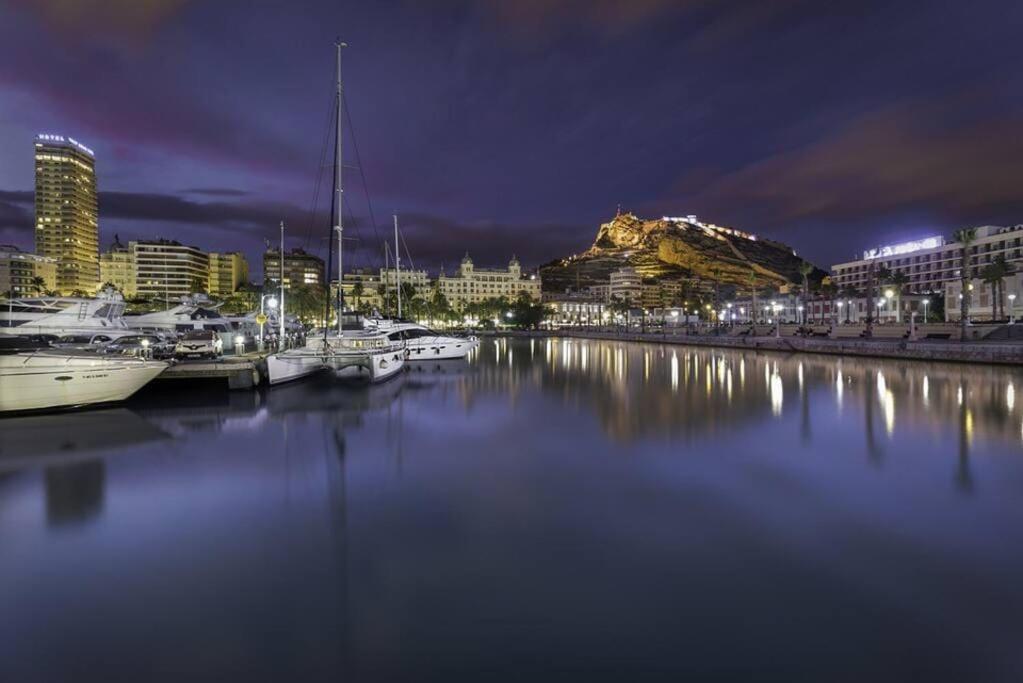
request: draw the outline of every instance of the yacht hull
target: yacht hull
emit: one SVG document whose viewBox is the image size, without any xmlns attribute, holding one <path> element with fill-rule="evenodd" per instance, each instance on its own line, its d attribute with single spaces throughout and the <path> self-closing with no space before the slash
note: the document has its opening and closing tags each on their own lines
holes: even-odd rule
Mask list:
<svg viewBox="0 0 1023 683">
<path fill-rule="evenodd" d="M 0 412 L 60 409 L 123 401 L 139 390 L 166 369 L 168 363 L 129 358 L 116 359 L 43 353 L 22 353 L 0 356 Z"/>
<path fill-rule="evenodd" d="M 306 377 L 325 368 L 323 354 L 319 352 L 305 349 L 295 349 L 277 354 L 269 355 L 266 360 L 268 380 L 271 385 L 281 384 Z"/>
<path fill-rule="evenodd" d="M 477 341 L 457 338 L 440 337 L 432 339 L 424 338 L 408 341 L 409 360 L 453 360 L 464 359 L 470 351 L 478 345 Z"/>
<path fill-rule="evenodd" d="M 328 360 L 328 364 L 332 369 L 336 377 L 343 380 L 360 380 L 374 383 L 381 382 L 399 373 L 404 368 L 406 357 L 405 349 L 386 350 L 339 354 L 335 355 Z"/>
</svg>

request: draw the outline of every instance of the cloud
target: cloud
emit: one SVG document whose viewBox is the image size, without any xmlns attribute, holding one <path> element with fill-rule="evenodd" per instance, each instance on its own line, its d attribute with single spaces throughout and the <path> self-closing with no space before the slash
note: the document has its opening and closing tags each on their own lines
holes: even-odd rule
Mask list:
<svg viewBox="0 0 1023 683">
<path fill-rule="evenodd" d="M 509 223 L 487 220 L 465 222 L 432 214 L 413 213 L 400 216 L 403 236 L 417 266 L 435 268 L 443 264 L 450 273 L 468 251 L 476 264 L 482 266 L 505 266 L 514 254 L 527 267 L 535 266 L 566 255 L 579 252 L 590 245 L 597 227 L 554 223 Z"/>
<path fill-rule="evenodd" d="M 688 195 L 684 202 L 704 213 L 731 214 L 738 207 L 751 214 L 759 214 L 775 226 L 805 220 L 855 220 L 926 208 L 951 219 L 969 220 L 997 209 L 1023 206 L 1018 181 L 1023 153 L 1023 114 L 1006 108 L 991 109 L 992 104 L 970 97 L 944 103 L 925 101 L 902 103 L 876 109 L 803 146 L 778 152 L 729 172 L 709 177 L 689 176 L 677 182 L 671 195 Z M 665 202 L 679 204 L 681 200 L 669 197 Z"/>
<path fill-rule="evenodd" d="M 42 17 L 50 27 L 72 40 L 95 39 L 100 35 L 112 35 L 136 39 L 146 36 L 180 11 L 191 0 L 14 0 L 16 4 Z"/>
<path fill-rule="evenodd" d="M 243 190 L 228 188 L 187 188 L 180 191 L 183 193 L 210 196 L 239 197 L 251 194 Z"/>
</svg>

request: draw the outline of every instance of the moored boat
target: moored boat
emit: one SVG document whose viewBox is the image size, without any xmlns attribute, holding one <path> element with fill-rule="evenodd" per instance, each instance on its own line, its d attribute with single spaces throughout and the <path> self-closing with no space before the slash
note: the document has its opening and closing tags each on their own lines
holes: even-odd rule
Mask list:
<svg viewBox="0 0 1023 683">
<path fill-rule="evenodd" d="M 112 356 L 81 352 L 70 353 L 53 348 L 32 348 L 19 344 L 19 338 L 4 339 L 0 351 L 0 413 L 19 411 L 61 409 L 124 401 L 169 367 L 167 363 L 126 356 Z"/>
</svg>

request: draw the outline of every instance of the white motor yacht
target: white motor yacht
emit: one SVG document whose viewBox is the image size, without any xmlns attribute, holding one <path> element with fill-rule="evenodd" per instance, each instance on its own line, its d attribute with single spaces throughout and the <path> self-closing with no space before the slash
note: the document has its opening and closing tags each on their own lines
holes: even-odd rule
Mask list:
<svg viewBox="0 0 1023 683">
<path fill-rule="evenodd" d="M 408 349 L 409 361 L 426 360 L 441 360 L 462 359 L 480 344 L 475 336 L 463 337 L 446 336 L 417 323 L 402 320 L 381 319 L 369 322 L 380 332 L 393 342 L 405 341 Z"/>
<path fill-rule="evenodd" d="M 102 291 L 94 298 L 58 297 L 25 297 L 0 300 L 0 335 L 16 336 L 45 335 L 57 338 L 71 336 L 100 342 L 113 340 L 122 336 L 135 333 L 127 324 L 122 316 L 125 308 L 123 297 L 116 291 L 108 289 Z"/>
<path fill-rule="evenodd" d="M 125 400 L 166 369 L 168 363 L 125 356 L 115 356 L 81 352 L 70 352 L 49 348 L 33 348 L 21 338 L 6 338 L 0 346 L 0 412 L 40 410 L 77 407 Z"/>
<path fill-rule="evenodd" d="M 232 350 L 234 345 L 235 325 L 221 314 L 207 298 L 201 295 L 181 297 L 180 303 L 166 310 L 137 315 L 129 315 L 124 318 L 127 325 L 138 330 L 149 331 L 170 331 L 178 334 L 194 330 L 211 330 L 219 333 L 223 340 L 225 351 Z"/>
</svg>

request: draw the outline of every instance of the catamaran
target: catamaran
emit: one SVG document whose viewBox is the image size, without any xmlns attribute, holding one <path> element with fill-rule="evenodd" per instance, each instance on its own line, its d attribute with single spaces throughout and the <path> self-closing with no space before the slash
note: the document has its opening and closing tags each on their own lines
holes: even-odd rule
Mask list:
<svg viewBox="0 0 1023 683">
<path fill-rule="evenodd" d="M 343 295 L 340 285 L 343 281 L 343 230 L 342 125 L 343 93 L 341 73 L 341 49 L 347 45 L 339 41 L 336 45 L 336 74 L 334 176 L 335 186 L 331 206 L 331 233 L 336 233 L 337 239 L 338 284 L 337 327 L 333 333 L 325 328 L 321 334 L 310 335 L 304 348 L 293 349 L 269 356 L 267 360 L 268 377 L 271 384 L 277 384 L 306 376 L 327 367 L 340 379 L 360 378 L 372 382 L 379 382 L 394 376 L 404 367 L 407 352 L 404 341 L 396 341 L 375 330 L 367 329 L 360 321 L 352 322 L 353 315 L 345 314 Z M 328 271 L 334 250 L 328 247 Z"/>
</svg>

